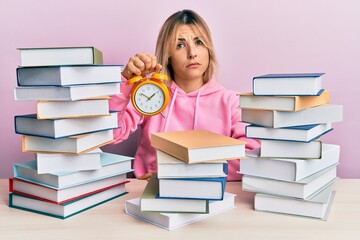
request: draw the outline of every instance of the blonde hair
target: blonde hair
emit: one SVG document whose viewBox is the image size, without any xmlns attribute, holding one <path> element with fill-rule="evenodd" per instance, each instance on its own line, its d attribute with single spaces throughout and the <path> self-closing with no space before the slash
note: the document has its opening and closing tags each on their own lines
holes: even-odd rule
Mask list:
<svg viewBox="0 0 360 240">
<path fill-rule="evenodd" d="M 187 25 L 193 25 L 197 31 L 198 30 L 201 35 L 201 40 L 203 41 L 209 52 L 209 65 L 207 69 L 204 74 L 203 78 L 204 84 L 214 75 L 216 75 L 217 67 L 217 61 L 213 43 L 210 31 L 205 21 L 195 12 L 191 10 L 183 10 L 175 13 L 170 16 L 164 23 L 159 33 L 156 46 L 156 54 L 158 62 L 163 66 L 162 72 L 170 76 L 170 79 L 174 80 L 174 73 L 171 64 L 169 63 L 170 51 L 175 45 L 176 37 L 176 33 L 179 26 L 184 24 Z"/>
</svg>

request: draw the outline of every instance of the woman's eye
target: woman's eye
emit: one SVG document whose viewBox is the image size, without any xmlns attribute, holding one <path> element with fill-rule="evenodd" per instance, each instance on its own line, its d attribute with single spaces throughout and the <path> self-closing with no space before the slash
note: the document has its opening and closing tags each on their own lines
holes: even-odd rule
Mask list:
<svg viewBox="0 0 360 240">
<path fill-rule="evenodd" d="M 203 41 L 199 40 L 198 40 L 194 43 L 197 45 L 203 45 L 204 44 Z"/>
<path fill-rule="evenodd" d="M 183 43 L 178 43 L 176 46 L 177 49 L 185 47 L 185 44 Z"/>
</svg>

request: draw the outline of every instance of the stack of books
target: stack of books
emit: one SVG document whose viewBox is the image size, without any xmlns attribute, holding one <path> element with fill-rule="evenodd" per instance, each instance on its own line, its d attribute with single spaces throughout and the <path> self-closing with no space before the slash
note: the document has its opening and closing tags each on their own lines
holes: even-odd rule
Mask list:
<svg viewBox="0 0 360 240">
<path fill-rule="evenodd" d="M 330 94 L 328 90 L 322 88 L 323 73 L 310 73 L 306 74 L 270 74 L 253 78 L 253 93 L 240 94 L 240 106 L 242 113 L 242 121 L 251 124 L 246 127 L 246 137 L 260 139 L 260 148 L 247 152 L 247 158 L 242 159 L 240 163 L 240 173 L 244 174 L 243 179 L 243 190 L 255 192 L 254 206 L 255 210 L 288 214 L 323 219 L 327 219 L 335 193 L 332 188 L 336 177 L 336 169 L 339 162 L 340 149 L 338 145 L 322 143 L 321 137 L 332 130 L 332 123 L 342 121 L 344 108 L 340 105 L 330 104 Z"/>
<path fill-rule="evenodd" d="M 110 112 L 108 101 L 111 95 L 120 94 L 121 70 L 121 65 L 102 65 L 102 52 L 93 47 L 61 47 L 57 48 L 32 48 L 20 49 L 21 59 L 21 65 L 17 70 L 17 81 L 18 85 L 15 89 L 15 100 L 37 101 L 36 113 L 32 114 L 15 116 L 15 132 L 22 135 L 22 148 L 23 152 L 35 153 L 36 159 L 32 161 L 14 164 L 14 178 L 9 179 L 9 206 L 60 218 L 66 218 L 117 197 L 125 194 L 126 174 L 131 171 L 131 157 L 122 156 L 103 152 L 99 148 L 113 142 L 113 129 L 118 128 L 117 112 Z"/>
<path fill-rule="evenodd" d="M 226 180 L 228 169 L 227 159 L 236 159 L 245 156 L 245 142 L 204 130 L 190 130 L 188 131 L 182 131 L 155 133 L 152 134 L 152 146 L 156 149 L 158 170 L 157 175 L 152 175 L 141 197 L 136 199 L 128 200 L 125 207 L 126 213 L 140 219 L 151 223 L 166 229 L 171 230 L 214 215 L 233 208 L 234 204 L 235 195 L 227 192 L 225 192 Z"/>
</svg>

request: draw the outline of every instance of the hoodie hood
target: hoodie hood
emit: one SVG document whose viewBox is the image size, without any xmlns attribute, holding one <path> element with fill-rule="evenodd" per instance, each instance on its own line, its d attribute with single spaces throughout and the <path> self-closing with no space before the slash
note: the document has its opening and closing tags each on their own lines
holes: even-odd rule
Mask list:
<svg viewBox="0 0 360 240">
<path fill-rule="evenodd" d="M 178 89 L 178 94 L 181 95 L 185 95 L 189 97 L 194 96 L 194 97 L 198 95 L 198 91 L 199 93 L 200 91 L 202 96 L 214 93 L 222 90 L 223 88 L 215 79 L 213 76 L 209 81 L 200 88 L 192 92 L 188 93 L 184 92 L 173 80 L 170 87 L 170 91 L 173 96 L 174 94 L 176 89 Z"/>
</svg>

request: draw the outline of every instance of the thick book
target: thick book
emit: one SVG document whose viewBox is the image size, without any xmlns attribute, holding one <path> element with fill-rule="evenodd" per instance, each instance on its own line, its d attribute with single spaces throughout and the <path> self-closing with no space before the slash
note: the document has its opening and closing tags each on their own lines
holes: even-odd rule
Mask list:
<svg viewBox="0 0 360 240">
<path fill-rule="evenodd" d="M 36 114 L 22 115 L 15 116 L 15 132 L 19 134 L 35 136 L 52 138 L 54 139 L 78 135 L 100 131 L 103 131 L 118 128 L 118 112 L 111 112 L 109 116 L 102 116 L 86 118 L 70 118 L 52 119 L 40 120 L 36 118 Z"/>
<path fill-rule="evenodd" d="M 288 74 L 269 74 L 253 77 L 253 94 L 256 95 L 318 95 L 322 90 L 322 85 L 323 77 L 324 73 L 292 73 Z"/>
<path fill-rule="evenodd" d="M 335 195 L 335 190 L 334 192 L 332 184 L 315 195 L 311 198 L 306 200 L 294 198 L 284 197 L 277 196 L 257 193 L 254 200 L 254 209 L 257 211 L 263 211 L 275 213 L 287 214 L 299 216 L 315 218 L 320 219 L 327 220 Z"/>
<path fill-rule="evenodd" d="M 14 94 L 15 100 L 37 101 L 42 100 L 49 100 L 70 101 L 100 97 L 109 96 L 120 94 L 120 83 L 108 83 L 104 84 L 94 84 L 84 85 L 62 86 L 46 86 L 24 87 L 16 87 L 14 90 Z"/>
<path fill-rule="evenodd" d="M 337 164 L 336 164 L 309 176 L 299 181 L 285 181 L 248 175 L 244 175 L 242 178 L 242 189 L 245 191 L 274 195 L 297 198 L 306 199 L 310 198 L 314 194 L 328 185 L 334 182 L 337 176 L 336 169 L 337 171 Z"/>
<path fill-rule="evenodd" d="M 9 192 L 15 193 L 21 195 L 57 204 L 62 204 L 68 202 L 103 191 L 116 186 L 123 185 L 130 182 L 126 180 L 126 173 L 122 174 L 79 185 L 71 187 L 60 189 L 45 186 L 28 181 L 16 178 L 9 179 Z"/>
<path fill-rule="evenodd" d="M 251 93 L 239 94 L 240 101 L 239 108 L 254 109 L 274 110 L 281 111 L 297 111 L 312 107 L 328 104 L 330 100 L 330 93 L 328 90 L 324 90 L 319 96 L 262 96 L 254 95 Z"/>
<path fill-rule="evenodd" d="M 36 153 L 37 170 L 38 174 L 51 173 L 67 172 L 72 171 L 76 171 L 95 170 L 101 168 L 101 148 L 96 149 L 82 154 L 70 154 L 48 153 Z"/>
<path fill-rule="evenodd" d="M 151 144 L 154 148 L 158 149 L 183 161 L 190 164 L 195 163 L 217 160 L 224 160 L 237 159 L 243 157 L 245 154 L 245 144 L 247 143 L 236 139 L 212 132 L 204 130 L 189 130 L 185 131 L 163 132 L 153 133 L 151 137 Z"/>
<path fill-rule="evenodd" d="M 218 200 L 223 200 L 226 184 L 226 177 L 220 177 L 218 178 L 195 178 L 173 179 L 159 179 L 159 197 L 164 198 L 170 198 L 193 199 Z"/>
<path fill-rule="evenodd" d="M 121 65 L 95 65 L 89 66 L 83 65 L 81 66 L 54 66 L 32 67 L 25 67 L 17 68 L 17 82 L 18 86 L 66 86 L 73 85 L 92 84 L 115 83 L 121 83 Z"/>
<path fill-rule="evenodd" d="M 272 158 L 283 158 L 306 159 L 317 159 L 321 158 L 322 152 L 322 141 L 316 140 L 309 142 L 284 141 L 276 140 L 260 140 L 260 146 L 261 144 L 260 153 L 259 157 Z"/>
<path fill-rule="evenodd" d="M 273 128 L 260 126 L 251 124 L 245 127 L 245 133 L 248 138 L 264 139 L 281 140 L 290 141 L 309 142 L 319 138 L 325 134 L 333 130 L 331 123 L 323 123 L 321 124 L 315 124 L 309 125 L 288 127 L 278 128 Z"/>
<path fill-rule="evenodd" d="M 125 212 L 129 215 L 141 220 L 165 229 L 170 231 L 205 219 L 232 209 L 235 207 L 235 195 L 230 193 L 225 193 L 223 201 L 209 201 L 209 213 L 207 214 L 176 213 L 169 213 L 147 212 L 141 211 L 140 198 L 131 199 L 126 201 L 125 206 Z"/>
<path fill-rule="evenodd" d="M 37 174 L 36 160 L 19 163 L 14 164 L 14 177 L 17 178 L 33 182 L 42 185 L 60 189 L 78 185 L 125 173 L 132 171 L 131 165 L 132 157 L 124 156 L 115 154 L 107 153 L 101 153 L 101 168 L 96 170 L 80 171 L 64 172 L 48 174 Z"/>
<path fill-rule="evenodd" d="M 33 66 L 41 66 L 64 65 L 84 65 L 99 64 L 103 64 L 103 59 L 102 52 L 98 49 L 92 46 L 81 46 L 79 47 L 59 47 L 37 48 L 18 48 L 20 53 L 21 65 L 22 67 Z"/>
<path fill-rule="evenodd" d="M 215 161 L 207 162 L 192 164 L 188 164 L 166 153 L 156 149 L 157 163 L 157 172 L 158 178 L 194 178 L 199 177 L 197 178 L 220 177 L 226 177 L 228 173 L 228 162 L 223 160 L 219 161 Z"/>
<path fill-rule="evenodd" d="M 325 144 L 324 142 L 322 150 L 322 155 L 321 159 L 296 159 L 274 158 L 259 158 L 258 153 L 259 149 L 252 150 L 247 153 L 247 158 L 241 159 L 240 164 L 240 173 L 245 175 L 249 175 L 261 177 L 281 180 L 288 181 L 298 181 L 307 177 L 315 173 L 331 166 L 339 163 L 340 151 L 340 146 L 331 144 Z"/>
<path fill-rule="evenodd" d="M 113 130 L 105 130 L 87 134 L 79 135 L 68 137 L 55 139 L 44 137 L 31 136 L 27 135 L 22 135 L 22 152 L 45 153 L 59 153 L 78 154 L 82 154 L 106 145 L 114 141 L 113 138 Z"/>
<path fill-rule="evenodd" d="M 248 123 L 268 127 L 279 128 L 283 127 L 298 126 L 316 124 L 326 123 L 341 122 L 343 119 L 343 105 L 328 104 L 323 105 L 294 112 L 290 112 L 267 110 L 242 109 L 242 121 Z"/>
<path fill-rule="evenodd" d="M 209 213 L 209 200 L 184 199 L 170 198 L 159 198 L 159 181 L 155 174 L 153 174 L 147 184 L 143 193 L 140 198 L 141 211 L 177 213 Z"/>
<path fill-rule="evenodd" d="M 109 97 L 104 98 L 92 99 L 88 99 L 73 101 L 38 101 L 36 105 L 36 113 L 38 119 L 45 119 L 68 118 L 75 118 L 86 117 L 101 116 L 110 115 L 109 108 Z"/>
<path fill-rule="evenodd" d="M 9 193 L 9 207 L 28 211 L 45 215 L 56 218 L 65 219 L 107 202 L 123 195 L 127 193 L 124 185 L 118 185 L 103 191 L 81 198 L 76 199 L 72 201 L 61 204 L 52 203 L 47 201 L 43 201 L 35 198 L 31 198 L 26 196 L 13 193 Z"/>
</svg>

